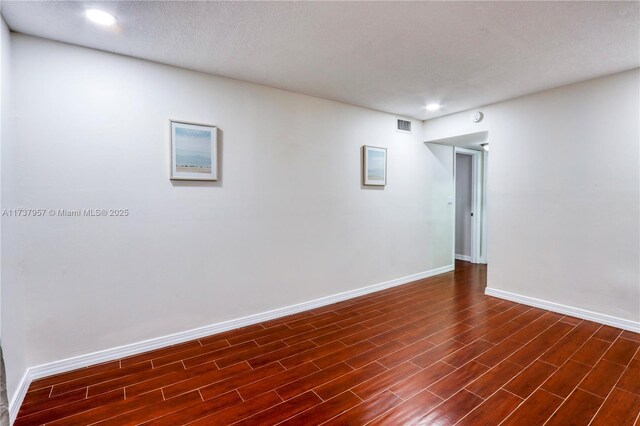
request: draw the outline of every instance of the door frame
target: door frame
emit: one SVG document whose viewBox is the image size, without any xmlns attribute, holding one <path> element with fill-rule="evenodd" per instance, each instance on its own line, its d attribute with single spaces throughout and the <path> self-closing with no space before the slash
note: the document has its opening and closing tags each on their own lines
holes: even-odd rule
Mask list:
<svg viewBox="0 0 640 426">
<path fill-rule="evenodd" d="M 467 155 L 471 156 L 471 179 L 472 177 L 471 190 L 472 197 L 471 204 L 472 209 L 471 230 L 471 263 L 486 263 L 486 212 L 484 200 L 485 190 L 485 174 L 483 165 L 486 165 L 486 157 L 484 150 L 476 150 L 458 147 L 454 147 L 453 206 L 454 204 L 453 215 L 454 224 L 453 229 L 453 254 L 454 260 L 456 255 L 455 250 L 455 238 L 456 230 L 455 221 L 457 205 L 456 204 L 456 176 L 457 154 Z"/>
</svg>

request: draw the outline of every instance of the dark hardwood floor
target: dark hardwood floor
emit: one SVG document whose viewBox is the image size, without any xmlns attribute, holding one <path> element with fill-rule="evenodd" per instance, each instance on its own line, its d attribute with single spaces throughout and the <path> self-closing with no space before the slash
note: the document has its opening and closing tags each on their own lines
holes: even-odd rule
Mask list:
<svg viewBox="0 0 640 426">
<path fill-rule="evenodd" d="M 30 387 L 15 425 L 153 424 L 158 425 L 202 424 L 373 425 L 433 424 L 440 425 L 637 425 L 640 408 L 640 335 L 618 329 L 485 296 L 486 267 L 457 262 L 456 271 L 313 310 L 170 347 L 36 381 Z"/>
</svg>

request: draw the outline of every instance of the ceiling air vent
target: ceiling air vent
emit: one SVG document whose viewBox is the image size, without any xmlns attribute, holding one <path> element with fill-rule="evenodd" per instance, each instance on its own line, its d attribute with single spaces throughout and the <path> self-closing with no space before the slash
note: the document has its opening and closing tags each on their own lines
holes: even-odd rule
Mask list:
<svg viewBox="0 0 640 426">
<path fill-rule="evenodd" d="M 411 133 L 411 121 L 404 120 L 400 119 L 397 119 L 397 131 L 405 132 L 407 133 Z"/>
</svg>

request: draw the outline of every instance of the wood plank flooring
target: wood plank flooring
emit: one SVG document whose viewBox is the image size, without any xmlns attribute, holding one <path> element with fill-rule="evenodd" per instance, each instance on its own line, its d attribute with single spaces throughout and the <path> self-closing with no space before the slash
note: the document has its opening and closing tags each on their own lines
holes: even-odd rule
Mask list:
<svg viewBox="0 0 640 426">
<path fill-rule="evenodd" d="M 639 425 L 640 405 L 640 335 L 483 295 L 487 267 L 458 262 L 453 272 L 260 324 L 254 325 L 159 350 L 35 381 L 30 387 L 15 425 L 172 425 L 191 424 L 214 425 L 316 425 L 403 425 L 407 424 L 468 425 Z"/>
</svg>

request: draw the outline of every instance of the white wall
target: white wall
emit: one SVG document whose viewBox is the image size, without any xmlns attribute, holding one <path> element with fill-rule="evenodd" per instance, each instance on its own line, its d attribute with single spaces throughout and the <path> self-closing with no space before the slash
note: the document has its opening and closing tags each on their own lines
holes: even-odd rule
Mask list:
<svg viewBox="0 0 640 426">
<path fill-rule="evenodd" d="M 10 31 L 2 15 L 0 15 L 0 160 L 1 154 L 2 141 L 8 139 L 9 107 L 10 99 L 9 95 L 10 81 L 11 46 L 10 39 Z M 0 340 L 1 338 L 1 320 L 2 304 L 1 279 L 0 281 Z M 2 197 L 0 197 L 0 211 L 2 207 Z M 0 270 L 1 268 L 1 246 L 0 248 Z M 1 222 L 0 224 L 0 236 L 1 234 Z M 1 173 L 1 164 L 0 171 Z"/>
<path fill-rule="evenodd" d="M 0 248 L 1 257 L 0 292 L 0 333 L 6 369 L 9 400 L 14 396 L 19 382 L 24 374 L 28 364 L 25 356 L 26 346 L 23 310 L 26 304 L 26 291 L 19 281 L 4 280 L 5 273 L 10 267 L 4 256 L 8 252 L 4 240 L 6 235 L 11 234 L 4 219 L 1 222 L 1 230 L 0 234 L 2 241 Z M 15 133 L 12 124 L 12 115 L 11 103 L 13 99 L 13 79 L 16 75 L 12 72 L 13 56 L 10 32 L 4 21 L 0 18 L 0 90 L 1 94 L 0 134 L 1 183 L 3 191 L 0 200 L 0 211 L 9 205 L 7 198 L 4 193 L 7 182 L 5 165 L 11 157 L 11 152 L 15 146 Z M 15 265 L 22 270 L 25 265 Z"/>
<path fill-rule="evenodd" d="M 636 69 L 480 108 L 485 114 L 484 122 L 472 124 L 469 111 L 428 121 L 425 125 L 425 141 L 484 130 L 489 130 L 490 155 L 488 171 L 488 252 L 490 259 L 487 282 L 490 288 L 571 306 L 636 322 L 640 321 L 640 160 L 639 156 L 640 136 L 640 71 Z"/>
<path fill-rule="evenodd" d="M 21 35 L 13 36 L 13 112 L 16 137 L 1 158 L 4 208 L 76 209 L 81 208 L 129 208 L 129 218 L 69 217 L 3 218 L 3 283 L 22 288 L 29 301 L 24 308 L 24 347 L 6 348 L 20 353 L 24 363 L 12 362 L 11 385 L 15 391 L 17 369 L 227 320 L 450 265 L 452 214 L 449 206 L 451 165 L 441 165 L 437 154 L 423 144 L 420 130 L 413 135 L 396 132 L 394 115 Z M 169 177 L 169 118 L 216 124 L 221 128 L 222 179 L 217 183 L 170 182 Z M 361 187 L 360 147 L 365 144 L 388 147 L 388 185 L 385 189 Z M 3 337 L 18 319 L 3 317 Z"/>
<path fill-rule="evenodd" d="M 456 165 L 455 169 L 456 183 L 455 198 L 456 196 L 455 213 L 455 254 L 465 256 L 471 256 L 471 241 L 472 223 L 471 219 L 472 205 L 472 156 L 463 154 L 456 154 Z"/>
</svg>

